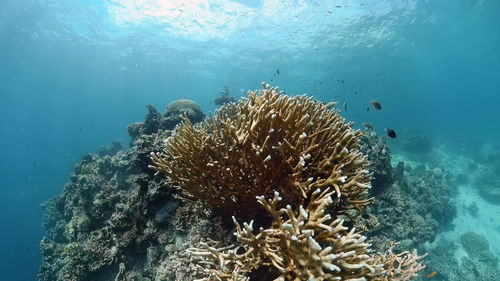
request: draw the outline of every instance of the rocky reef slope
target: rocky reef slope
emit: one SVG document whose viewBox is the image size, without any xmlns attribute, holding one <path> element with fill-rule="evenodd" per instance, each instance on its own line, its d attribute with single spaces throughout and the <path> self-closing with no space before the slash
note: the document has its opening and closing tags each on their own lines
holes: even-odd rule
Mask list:
<svg viewBox="0 0 500 281">
<path fill-rule="evenodd" d="M 193 103 L 184 103 L 170 107 L 174 114 L 168 111 L 162 114 L 150 105 L 144 122 L 132 124 L 128 129 L 132 141 L 128 150 L 104 149 L 98 154 L 86 155 L 76 167 L 62 193 L 44 204 L 46 214 L 44 223 L 47 233 L 41 243 L 43 259 L 39 274 L 40 280 L 191 280 L 203 277 L 202 269 L 194 264 L 194 257 L 187 254 L 186 249 L 199 246 L 200 242 L 227 244 L 234 243 L 232 233 L 234 229 L 223 226 L 210 209 L 203 208 L 198 202 L 179 199 L 179 191 L 170 187 L 165 177 L 153 176 L 154 171 L 147 167 L 151 164 L 150 153 L 162 150 L 171 131 L 180 120 L 178 112 L 186 112 L 191 122 L 195 123 L 204 119 L 201 112 Z M 371 133 L 361 139 L 361 149 L 371 163 L 370 169 L 374 174 L 371 193 L 377 199 L 359 215 L 350 215 L 344 224 L 364 231 L 373 242 L 374 248 L 382 251 L 390 241 L 403 241 L 397 246 L 400 250 L 421 249 L 425 242 L 433 240 L 440 229 L 448 226 L 454 215 L 454 208 L 450 201 L 452 190 L 445 171 L 438 169 L 429 170 L 424 167 L 405 170 L 404 163 L 398 163 L 394 168 L 391 163 L 390 151 L 383 138 Z"/>
</svg>

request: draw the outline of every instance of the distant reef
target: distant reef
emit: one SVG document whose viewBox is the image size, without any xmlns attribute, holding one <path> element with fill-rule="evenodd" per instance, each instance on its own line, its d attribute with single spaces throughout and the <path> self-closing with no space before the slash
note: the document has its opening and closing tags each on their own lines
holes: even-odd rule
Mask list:
<svg viewBox="0 0 500 281">
<path fill-rule="evenodd" d="M 249 280 L 288 280 L 293 276 L 304 277 L 300 271 L 285 264 L 284 273 L 280 271 L 280 259 L 275 257 L 272 251 L 288 243 L 299 243 L 291 248 L 304 254 L 303 266 L 314 269 L 306 273 L 312 278 L 323 273 L 327 281 L 336 276 L 366 276 L 366 280 L 396 280 L 398 271 L 388 271 L 405 257 L 408 264 L 398 273 L 416 273 L 422 269 L 420 262 L 427 263 L 413 252 L 398 254 L 416 248 L 422 255 L 424 242 L 433 241 L 439 231 L 451 228 L 456 208 L 450 203 L 454 192 L 445 169 L 420 167 L 410 169 L 402 162 L 392 167 L 389 147 L 384 139 L 374 133 L 363 135 L 353 129 L 330 107 L 305 96 L 291 99 L 265 84 L 264 90 L 239 103 L 230 103 L 223 108 L 219 121 L 215 117 L 207 118 L 194 102 L 186 100 L 175 101 L 162 115 L 154 106 L 149 106 L 145 121 L 129 125 L 128 132 L 131 138 L 130 148 L 125 150 L 117 143 L 96 153 L 84 156 L 64 187 L 63 193 L 44 203 L 46 236 L 40 241 L 43 258 L 38 277 L 42 281 L 64 280 L 141 281 L 182 280 L 232 280 L 236 276 Z M 212 199 L 207 193 L 186 192 L 182 184 L 190 188 L 201 182 L 200 189 L 222 180 L 231 179 L 233 164 L 245 167 L 245 161 L 225 157 L 235 151 L 255 156 L 255 149 L 265 152 L 265 147 L 275 150 L 276 154 L 262 154 L 258 159 L 263 166 L 268 160 L 294 164 L 290 170 L 273 169 L 295 180 L 298 192 L 286 194 L 280 190 L 265 190 L 255 199 L 254 195 L 248 197 L 252 202 L 239 202 L 262 210 L 238 209 L 238 195 Z M 300 103 L 304 105 L 300 112 L 301 119 L 280 119 L 284 128 L 297 128 L 287 136 L 287 143 L 272 139 L 276 144 L 266 146 L 266 126 L 273 123 L 265 118 L 275 118 Z M 225 167 L 216 174 L 201 176 L 190 162 L 202 157 L 213 160 L 210 165 Z M 209 150 L 196 150 L 209 141 L 210 134 L 216 134 L 220 143 L 229 145 L 229 150 L 222 153 L 213 153 Z M 323 171 L 334 168 L 320 156 L 331 161 L 346 161 L 340 164 L 349 178 L 340 173 L 333 178 Z M 309 150 L 312 154 L 280 159 L 277 154 L 291 155 L 299 148 Z M 327 186 L 321 188 L 322 178 L 328 178 L 338 187 L 339 195 Z M 325 169 L 310 177 L 304 167 L 314 164 Z M 181 167 L 193 176 L 193 182 L 176 173 L 174 167 Z M 466 234 L 462 240 L 468 246 L 474 241 L 484 242 L 473 234 Z M 250 252 L 251 243 L 267 247 L 268 251 Z M 323 135 L 331 125 L 343 133 Z M 329 233 L 334 233 L 338 243 L 328 246 Z M 184 158 L 169 154 L 168 145 L 182 154 Z M 312 253 L 318 254 L 323 264 L 315 264 Z M 286 251 L 283 258 L 293 261 L 294 254 Z M 320 144 L 303 142 L 311 135 Z M 254 126 L 243 127 L 248 120 L 257 120 Z M 211 208 L 209 204 L 218 204 L 230 209 Z M 344 253 L 336 252 L 336 245 L 343 245 Z M 273 235 L 279 235 L 285 244 L 280 244 Z M 331 154 L 312 155 L 316 150 Z M 265 95 L 275 103 L 258 98 Z M 336 139 L 330 144 L 324 142 L 328 138 Z M 413 276 L 405 275 L 400 280 L 408 280 Z M 215 186 L 214 194 L 224 188 Z M 244 252 L 252 254 L 240 260 Z M 294 181 L 280 183 L 294 186 Z M 255 218 L 255 226 L 250 223 L 249 218 Z M 232 210 L 233 218 L 224 210 Z M 197 139 L 199 133 L 207 138 Z M 151 152 L 158 158 L 151 160 Z"/>
</svg>

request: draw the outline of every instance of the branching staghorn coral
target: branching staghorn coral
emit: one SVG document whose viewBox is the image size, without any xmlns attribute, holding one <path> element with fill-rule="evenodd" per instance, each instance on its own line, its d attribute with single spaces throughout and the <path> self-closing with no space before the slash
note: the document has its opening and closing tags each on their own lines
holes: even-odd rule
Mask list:
<svg viewBox="0 0 500 281">
<path fill-rule="evenodd" d="M 253 232 L 253 220 L 250 224 L 244 223 L 243 227 L 233 218 L 236 225 L 236 238 L 243 248 L 242 254 L 236 254 L 240 248 L 230 249 L 218 249 L 212 248 L 206 244 L 201 244 L 205 249 L 189 249 L 192 254 L 204 257 L 209 261 L 206 271 L 209 276 L 205 280 L 245 280 L 247 273 L 259 266 L 272 266 L 279 274 L 278 280 L 368 280 L 363 278 L 382 276 L 384 272 L 383 264 L 371 254 L 365 236 L 355 233 L 355 229 L 348 230 L 343 224 L 343 219 L 339 218 L 334 220 L 330 215 L 325 213 L 329 204 L 333 203 L 332 196 L 336 191 L 318 189 L 312 193 L 308 206 L 301 206 L 296 211 L 289 205 L 284 208 L 278 209 L 278 204 L 282 199 L 276 191 L 274 197 L 266 201 L 264 197 L 258 196 L 257 200 L 270 214 L 273 218 L 273 225 L 266 229 L 261 228 L 256 236 Z"/>
<path fill-rule="evenodd" d="M 249 218 L 253 217 L 252 210 L 258 210 L 254 198 L 259 195 L 272 196 L 276 190 L 282 194 L 285 205 L 292 202 L 302 204 L 313 190 L 331 187 L 336 191 L 331 211 L 336 215 L 351 209 L 360 211 L 363 206 L 369 204 L 372 200 L 365 197 L 370 186 L 371 175 L 367 170 L 368 162 L 365 156 L 358 151 L 358 133 L 351 128 L 352 123 L 346 123 L 336 110 L 332 110 L 332 104 L 324 104 L 304 95 L 300 96 L 290 97 L 264 83 L 265 90 L 249 92 L 249 97 L 238 102 L 225 105 L 212 117 L 198 125 L 192 125 L 186 117 L 167 141 L 164 151 L 160 153 L 152 153 L 152 169 L 167 176 L 172 184 L 179 187 L 186 193 L 216 210 L 222 210 L 230 216 L 234 213 Z"/>
<path fill-rule="evenodd" d="M 264 83 L 264 91 L 249 92 L 249 98 L 223 107 L 215 115 L 198 125 L 192 125 L 186 117 L 167 141 L 163 153 L 151 153 L 152 169 L 167 176 L 172 184 L 177 186 L 189 196 L 202 202 L 223 216 L 231 215 L 236 227 L 237 245 L 216 248 L 201 242 L 202 249 L 192 248 L 188 250 L 192 255 L 200 257 L 200 263 L 207 275 L 202 280 L 250 280 L 252 274 L 262 268 L 268 268 L 266 280 L 272 275 L 275 281 L 294 280 L 333 280 L 366 281 L 410 280 L 423 267 L 418 261 L 421 257 L 407 252 L 392 254 L 392 246 L 386 254 L 372 253 L 366 237 L 344 225 L 343 217 L 350 210 L 360 211 L 374 200 L 365 198 L 373 175 L 367 171 L 368 162 L 359 149 L 359 134 L 332 108 L 332 104 L 324 104 L 306 96 L 289 97 Z M 240 218 L 255 218 L 259 226 L 267 223 L 260 220 L 263 215 L 270 219 L 270 227 L 260 227 L 258 233 L 254 234 L 254 221 L 240 225 L 234 215 Z M 263 206 L 265 213 L 259 213 Z"/>
<path fill-rule="evenodd" d="M 329 204 L 333 202 L 331 195 L 335 193 L 327 189 L 321 192 L 318 188 L 311 196 L 311 201 L 307 207 L 300 206 L 296 211 L 289 205 L 284 208 L 278 209 L 278 204 L 282 199 L 276 191 L 274 198 L 266 201 L 264 197 L 258 195 L 257 200 L 273 217 L 273 225 L 266 229 L 260 228 L 258 234 L 254 235 L 253 220 L 248 224 L 244 222 L 243 227 L 233 218 L 236 228 L 235 235 L 240 246 L 232 245 L 218 249 L 211 247 L 206 243 L 201 243 L 202 249 L 195 248 L 187 249 L 191 254 L 200 257 L 207 277 L 196 281 L 206 281 L 215 280 L 222 281 L 249 280 L 249 272 L 262 266 L 271 266 L 279 274 L 275 281 L 294 280 L 310 280 L 327 281 L 331 280 L 362 281 L 370 280 L 377 281 L 406 281 L 418 276 L 418 272 L 426 267 L 418 261 L 427 255 L 418 256 L 415 249 L 411 252 L 405 251 L 397 254 L 393 253 L 393 249 L 398 243 L 393 242 L 385 253 L 373 253 L 370 249 L 371 244 L 366 242 L 366 237 L 343 225 L 344 221 L 340 218 L 332 219 L 330 215 L 325 213 Z"/>
<path fill-rule="evenodd" d="M 427 253 L 419 257 L 415 248 L 412 252 L 406 251 L 397 254 L 393 253 L 393 248 L 400 243 L 396 242 L 392 242 L 386 252 L 382 254 L 378 253 L 376 257 L 377 262 L 383 263 L 386 270 L 384 275 L 380 278 L 374 279 L 377 281 L 406 281 L 418 276 L 417 272 L 418 272 L 425 268 L 425 266 L 418 261 L 427 256 Z"/>
</svg>

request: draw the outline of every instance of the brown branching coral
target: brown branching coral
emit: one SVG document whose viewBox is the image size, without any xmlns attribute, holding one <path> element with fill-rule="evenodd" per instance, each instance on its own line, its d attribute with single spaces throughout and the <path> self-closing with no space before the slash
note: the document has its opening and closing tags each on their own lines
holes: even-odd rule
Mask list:
<svg viewBox="0 0 500 281">
<path fill-rule="evenodd" d="M 412 279 L 414 277 L 418 276 L 417 272 L 418 272 L 425 268 L 425 265 L 421 264 L 419 260 L 427 256 L 427 254 L 420 256 L 417 255 L 417 251 L 415 249 L 411 252 L 407 251 L 402 252 L 397 254 L 393 253 L 393 248 L 400 243 L 392 242 L 386 252 L 382 254 L 377 254 L 376 261 L 383 263 L 386 270 L 385 274 L 380 278 L 374 279 L 377 281 L 404 281 Z"/>
<path fill-rule="evenodd" d="M 407 281 L 419 275 L 417 273 L 426 267 L 418 261 L 427 255 L 418 256 L 416 250 L 409 252 L 393 253 L 393 249 L 398 243 L 393 242 L 385 253 L 372 253 L 366 237 L 343 225 L 344 221 L 340 218 L 334 219 L 329 215 L 325 213 L 329 204 L 333 203 L 331 196 L 334 192 L 327 190 L 322 191 L 318 189 L 312 193 L 310 203 L 305 207 L 301 205 L 296 211 L 289 205 L 284 208 L 278 209 L 278 205 L 282 198 L 277 191 L 272 199 L 266 200 L 261 196 L 256 197 L 258 201 L 273 217 L 273 225 L 266 229 L 260 228 L 258 234 L 254 235 L 253 221 L 248 224 L 244 222 L 243 227 L 233 218 L 236 228 L 235 235 L 240 246 L 232 245 L 218 249 L 211 247 L 205 243 L 201 243 L 202 249 L 195 248 L 187 249 L 192 255 L 200 257 L 207 276 L 197 281 L 221 281 L 250 280 L 249 275 L 251 271 L 262 266 L 272 267 L 275 271 L 272 275 L 278 276 L 273 281 L 295 280 L 312 280 L 327 281 L 334 280 L 357 281 Z"/>
<path fill-rule="evenodd" d="M 343 219 L 339 218 L 335 219 L 325 212 L 329 204 L 333 203 L 332 196 L 334 191 L 317 189 L 312 194 L 308 205 L 293 209 L 289 204 L 284 208 L 278 208 L 278 204 L 282 199 L 277 191 L 273 198 L 266 201 L 264 197 L 259 196 L 257 200 L 270 214 L 273 218 L 273 225 L 266 229 L 261 228 L 256 236 L 253 232 L 253 220 L 250 224 L 244 223 L 242 227 L 235 219 L 237 240 L 242 246 L 242 254 L 237 254 L 240 249 L 231 247 L 222 249 L 215 249 L 203 244 L 204 249 L 189 249 L 193 254 L 206 258 L 210 263 L 206 270 L 209 277 L 203 280 L 245 280 L 246 276 L 251 270 L 260 266 L 272 266 L 279 276 L 277 280 L 366 280 L 362 278 L 382 276 L 384 272 L 383 264 L 371 254 L 365 237 L 343 226 Z"/>
<path fill-rule="evenodd" d="M 372 253 L 366 237 L 344 225 L 343 217 L 351 210 L 360 211 L 373 200 L 366 198 L 372 176 L 367 170 L 368 162 L 359 149 L 359 135 L 332 107 L 305 96 L 290 97 L 264 83 L 263 91 L 249 92 L 249 98 L 225 106 L 212 117 L 198 125 L 192 125 L 186 117 L 167 141 L 164 151 L 160 153 L 152 153 L 152 169 L 169 177 L 170 182 L 179 187 L 189 196 L 211 207 L 221 216 L 232 216 L 236 229 L 235 235 L 238 244 L 215 248 L 206 243 L 200 243 L 202 248 L 190 248 L 188 252 L 198 257 L 206 275 L 202 280 L 249 280 L 253 273 L 265 268 L 266 280 L 324 280 L 367 281 L 409 280 L 415 273 L 423 268 L 416 253 L 392 254 L 392 246 L 386 254 Z M 254 234 L 254 220 L 241 226 L 234 215 L 243 218 L 255 218 L 260 229 Z M 268 224 L 259 220 L 261 214 L 270 220 Z"/>
<path fill-rule="evenodd" d="M 363 206 L 369 204 L 372 200 L 366 198 L 367 190 L 370 186 L 371 175 L 367 170 L 368 163 L 365 156 L 358 151 L 358 133 L 328 104 L 324 104 L 309 97 L 301 96 L 290 97 L 264 83 L 265 90 L 249 92 L 249 97 L 238 102 L 225 105 L 212 117 L 198 125 L 192 125 L 186 117 L 168 140 L 164 152 L 152 154 L 153 169 L 168 176 L 171 183 L 179 187 L 186 193 L 216 210 L 223 210 L 228 216 L 243 209 L 247 218 L 253 217 L 252 210 L 258 210 L 254 196 L 272 196 L 276 190 L 284 195 L 283 204 L 293 203 L 303 204 L 313 190 L 319 188 L 323 190 L 330 187 L 335 191 L 334 201 L 331 212 L 337 215 L 352 209 L 360 211 Z"/>
</svg>

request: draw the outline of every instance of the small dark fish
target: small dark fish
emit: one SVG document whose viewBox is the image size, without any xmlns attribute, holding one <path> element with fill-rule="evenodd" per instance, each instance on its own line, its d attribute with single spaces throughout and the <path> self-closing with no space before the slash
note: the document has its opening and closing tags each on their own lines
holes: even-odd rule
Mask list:
<svg viewBox="0 0 500 281">
<path fill-rule="evenodd" d="M 370 103 L 374 109 L 379 110 L 383 109 L 382 108 L 381 104 L 376 100 L 372 100 Z"/>
<path fill-rule="evenodd" d="M 366 111 L 369 111 L 369 105 L 366 109 Z"/>
<path fill-rule="evenodd" d="M 278 70 L 277 68 L 276 72 L 279 76 L 280 73 L 279 68 Z"/>
<path fill-rule="evenodd" d="M 347 102 L 344 102 L 343 105 L 344 110 L 347 111 Z"/>
<path fill-rule="evenodd" d="M 385 128 L 385 130 L 387 134 L 390 138 L 396 138 L 396 133 L 393 129 Z"/>
</svg>

